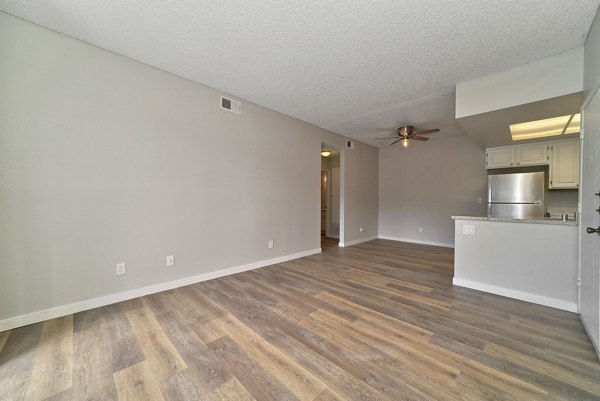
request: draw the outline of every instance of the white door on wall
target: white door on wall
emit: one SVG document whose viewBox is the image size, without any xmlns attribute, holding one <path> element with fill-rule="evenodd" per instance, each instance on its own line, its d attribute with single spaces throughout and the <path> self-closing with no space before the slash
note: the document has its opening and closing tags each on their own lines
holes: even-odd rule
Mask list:
<svg viewBox="0 0 600 401">
<path fill-rule="evenodd" d="M 584 109 L 583 122 L 584 136 L 582 146 L 581 214 L 580 219 L 580 274 L 581 278 L 580 301 L 580 313 L 587 330 L 598 351 L 600 347 L 600 201 L 600 91 L 598 91 Z"/>
</svg>

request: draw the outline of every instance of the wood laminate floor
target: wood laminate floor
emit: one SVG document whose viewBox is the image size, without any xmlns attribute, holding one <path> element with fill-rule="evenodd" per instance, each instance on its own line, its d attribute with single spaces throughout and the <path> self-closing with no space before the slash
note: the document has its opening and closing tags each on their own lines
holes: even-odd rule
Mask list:
<svg viewBox="0 0 600 401">
<path fill-rule="evenodd" d="M 148 296 L 0 333 L 0 400 L 20 401 L 99 400 L 231 401 L 235 400 L 318 401 L 347 400 L 600 400 L 600 364 L 576 314 L 452 286 L 453 254 L 451 249 L 378 240 L 346 248 L 327 246 L 322 254 Z"/>
</svg>

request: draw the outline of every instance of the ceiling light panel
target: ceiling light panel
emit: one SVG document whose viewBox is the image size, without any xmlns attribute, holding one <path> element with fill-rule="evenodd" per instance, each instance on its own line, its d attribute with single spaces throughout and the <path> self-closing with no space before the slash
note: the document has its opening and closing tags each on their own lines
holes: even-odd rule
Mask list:
<svg viewBox="0 0 600 401">
<path fill-rule="evenodd" d="M 533 121 L 517 124 L 510 125 L 511 136 L 514 141 L 530 139 L 553 136 L 558 136 L 564 134 L 575 134 L 580 132 L 580 114 L 576 114 L 574 115 L 569 115 L 540 120 Z"/>
<path fill-rule="evenodd" d="M 573 118 L 570 123 L 566 129 L 565 134 L 570 134 L 579 133 L 580 131 L 580 123 L 581 117 L 580 113 L 578 113 L 573 116 Z"/>
</svg>

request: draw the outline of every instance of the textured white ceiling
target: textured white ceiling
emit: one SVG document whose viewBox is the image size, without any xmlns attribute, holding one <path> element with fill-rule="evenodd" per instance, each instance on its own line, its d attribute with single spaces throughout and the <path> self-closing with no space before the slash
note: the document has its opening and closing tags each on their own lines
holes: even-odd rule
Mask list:
<svg viewBox="0 0 600 401">
<path fill-rule="evenodd" d="M 437 137 L 462 133 L 454 120 L 454 85 L 458 82 L 479 77 L 559 53 L 582 45 L 599 5 L 600 0 L 444 0 L 390 0 L 368 1 L 267 0 L 195 1 L 167 0 L 58 0 L 52 1 L 0 0 L 1 10 L 117 53 L 223 91 L 349 137 L 380 146 L 386 144 L 370 140 L 406 123 L 422 128 L 441 127 Z"/>
</svg>

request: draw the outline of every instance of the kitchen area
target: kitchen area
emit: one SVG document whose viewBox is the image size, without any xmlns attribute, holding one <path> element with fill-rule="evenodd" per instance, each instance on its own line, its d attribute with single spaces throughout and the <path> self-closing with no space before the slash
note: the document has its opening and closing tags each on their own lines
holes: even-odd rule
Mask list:
<svg viewBox="0 0 600 401">
<path fill-rule="evenodd" d="M 597 16 L 594 28 L 590 30 L 585 46 L 484 77 L 457 83 L 455 94 L 455 120 L 472 141 L 485 152 L 485 166 L 482 159 L 478 177 L 483 178 L 477 203 L 484 207 L 465 208 L 457 207 L 450 221 L 454 223 L 454 285 L 470 288 L 577 313 L 600 359 L 600 74 L 600 21 Z M 523 173 L 543 173 L 543 179 L 519 175 Z"/>
<path fill-rule="evenodd" d="M 486 150 L 486 164 L 488 175 L 487 216 L 451 216 L 455 221 L 455 257 L 454 284 L 573 312 L 577 311 L 578 296 L 577 285 L 578 259 L 578 239 L 577 210 L 579 179 L 579 129 L 573 125 L 572 133 L 565 135 L 570 138 L 531 144 L 491 148 Z"/>
<path fill-rule="evenodd" d="M 486 151 L 485 166 L 480 166 L 487 171 L 487 192 L 482 200 L 487 206 L 485 214 L 473 216 L 454 215 L 455 243 L 454 285 L 461 286 L 578 313 L 579 295 L 579 206 L 581 140 L 580 135 L 582 97 L 581 84 L 576 78 L 579 68 L 577 53 L 561 55 L 546 63 L 534 63 L 510 71 L 457 85 L 456 90 L 456 120 L 470 137 Z"/>
</svg>

